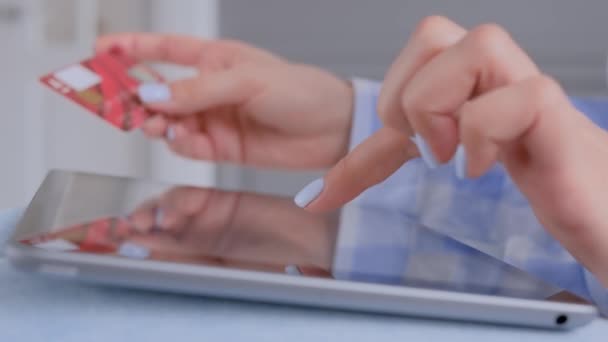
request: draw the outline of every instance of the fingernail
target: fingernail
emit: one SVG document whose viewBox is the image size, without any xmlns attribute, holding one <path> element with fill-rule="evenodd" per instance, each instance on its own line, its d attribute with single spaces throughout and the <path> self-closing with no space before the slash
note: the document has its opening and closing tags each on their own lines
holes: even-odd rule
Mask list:
<svg viewBox="0 0 608 342">
<path fill-rule="evenodd" d="M 456 174 L 459 179 L 466 179 L 467 177 L 467 160 L 466 151 L 463 145 L 461 144 L 460 144 L 457 149 L 454 159 L 454 165 Z"/>
<path fill-rule="evenodd" d="M 411 139 L 417 146 L 422 158 L 427 166 L 432 169 L 436 169 L 439 165 L 439 163 L 435 157 L 430 147 L 423 137 L 418 134 L 411 138 Z"/>
<path fill-rule="evenodd" d="M 168 140 L 172 141 L 175 139 L 176 133 L 175 135 L 175 130 L 173 126 L 169 126 L 166 133 L 166 136 Z"/>
<path fill-rule="evenodd" d="M 155 215 L 155 226 L 160 228 L 162 226 L 164 215 L 164 211 L 163 213 L 162 209 L 157 209 Z"/>
<path fill-rule="evenodd" d="M 119 248 L 117 253 L 122 256 L 134 259 L 147 259 L 150 255 L 150 250 L 143 246 L 130 242 L 124 242 Z"/>
<path fill-rule="evenodd" d="M 146 83 L 139 86 L 138 91 L 139 96 L 142 101 L 147 103 L 154 102 L 165 102 L 171 100 L 171 93 L 170 89 L 166 84 L 160 83 Z"/>
<path fill-rule="evenodd" d="M 301 276 L 302 274 L 299 269 L 298 266 L 294 265 L 287 265 L 285 268 L 285 273 L 289 275 L 297 276 Z"/>
<path fill-rule="evenodd" d="M 297 206 L 301 208 L 305 208 L 320 195 L 324 188 L 324 180 L 321 178 L 312 182 L 305 187 L 295 196 L 294 201 Z"/>
</svg>

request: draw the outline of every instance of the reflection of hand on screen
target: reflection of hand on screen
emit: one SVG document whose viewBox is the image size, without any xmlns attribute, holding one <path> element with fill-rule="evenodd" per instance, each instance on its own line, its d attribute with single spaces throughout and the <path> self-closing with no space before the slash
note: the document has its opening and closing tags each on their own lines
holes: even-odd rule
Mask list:
<svg viewBox="0 0 608 342">
<path fill-rule="evenodd" d="M 246 264 L 250 263 L 263 264 L 282 269 L 286 264 L 311 265 L 329 269 L 332 261 L 337 225 L 329 216 L 318 216 L 307 213 L 294 206 L 292 200 L 259 195 L 226 192 L 188 187 L 176 187 L 155 199 L 146 202 L 133 212 L 130 219 L 142 234 L 133 238 L 133 242 L 148 247 L 155 258 L 165 260 L 200 263 L 249 268 Z"/>
</svg>

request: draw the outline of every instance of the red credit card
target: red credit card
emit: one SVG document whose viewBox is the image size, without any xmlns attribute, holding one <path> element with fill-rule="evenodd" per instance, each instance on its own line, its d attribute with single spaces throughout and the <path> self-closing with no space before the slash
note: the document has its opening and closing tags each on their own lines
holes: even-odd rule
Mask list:
<svg viewBox="0 0 608 342">
<path fill-rule="evenodd" d="M 123 241 L 136 234 L 136 230 L 128 220 L 120 218 L 103 218 L 87 223 L 79 224 L 50 233 L 39 235 L 26 239 L 21 240 L 20 242 L 27 245 L 39 247 L 45 249 L 70 251 L 77 252 L 114 253 Z"/>
<path fill-rule="evenodd" d="M 137 90 L 140 84 L 151 82 L 163 82 L 163 77 L 147 66 L 123 54 L 117 50 L 101 54 L 41 77 L 41 82 L 58 93 L 70 99 L 119 129 L 129 131 L 139 128 L 148 118 L 154 114 L 143 106 L 137 95 Z"/>
</svg>

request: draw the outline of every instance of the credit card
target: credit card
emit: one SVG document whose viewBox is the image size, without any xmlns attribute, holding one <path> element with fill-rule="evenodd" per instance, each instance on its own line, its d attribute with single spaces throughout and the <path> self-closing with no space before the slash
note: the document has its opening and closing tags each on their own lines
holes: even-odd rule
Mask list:
<svg viewBox="0 0 608 342">
<path fill-rule="evenodd" d="M 124 131 L 131 131 L 138 128 L 151 116 L 155 114 L 144 107 L 137 95 L 137 90 L 140 84 L 151 82 L 164 82 L 162 76 L 146 65 L 126 55 L 116 48 L 109 52 L 100 54 L 88 59 L 61 69 L 40 78 L 41 82 L 59 94 L 71 100 L 112 125 Z"/>
<path fill-rule="evenodd" d="M 133 225 L 126 219 L 122 218 L 103 218 L 90 222 L 79 224 L 52 232 L 35 236 L 19 241 L 24 244 L 48 250 L 78 252 L 89 252 L 106 254 L 116 252 L 123 243 L 129 238 L 137 234 L 137 232 Z"/>
</svg>

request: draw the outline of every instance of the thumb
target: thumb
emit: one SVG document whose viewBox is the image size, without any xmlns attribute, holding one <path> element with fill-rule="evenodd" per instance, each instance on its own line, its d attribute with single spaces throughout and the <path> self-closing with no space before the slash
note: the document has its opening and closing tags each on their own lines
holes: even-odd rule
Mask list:
<svg viewBox="0 0 608 342">
<path fill-rule="evenodd" d="M 417 150 L 414 144 L 402 133 L 392 128 L 382 128 L 377 132 L 357 147 L 328 172 L 325 177 L 314 181 L 303 189 L 294 199 L 295 203 L 299 206 L 313 212 L 324 212 L 334 210 L 351 201 L 367 189 L 383 181 L 395 172 L 407 161 L 416 156 Z"/>
<path fill-rule="evenodd" d="M 161 112 L 175 115 L 196 113 L 221 106 L 239 104 L 249 99 L 262 89 L 262 84 L 252 71 L 242 68 L 236 68 L 227 70 L 204 73 L 200 73 L 197 77 L 176 81 L 169 84 L 159 83 L 150 83 L 142 84 L 138 90 L 139 97 L 148 107 Z"/>
</svg>

